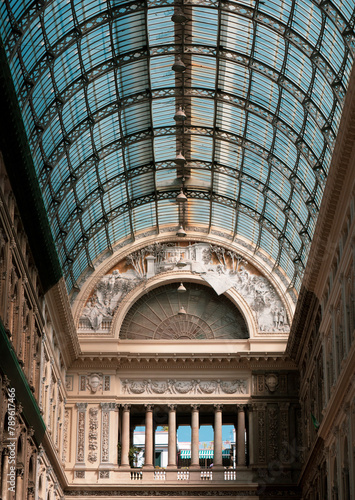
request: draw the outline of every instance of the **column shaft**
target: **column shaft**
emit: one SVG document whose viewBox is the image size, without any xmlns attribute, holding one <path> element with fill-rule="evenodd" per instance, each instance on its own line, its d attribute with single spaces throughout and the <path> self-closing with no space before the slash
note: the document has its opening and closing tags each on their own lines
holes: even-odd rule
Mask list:
<svg viewBox="0 0 355 500">
<path fill-rule="evenodd" d="M 146 405 L 145 426 L 145 459 L 144 466 L 147 467 L 152 468 L 154 464 L 153 463 L 153 448 L 154 450 L 153 441 L 153 409 L 152 405 Z"/>
<path fill-rule="evenodd" d="M 18 500 L 24 500 L 22 499 L 23 495 L 23 479 L 24 471 L 21 469 L 17 469 L 16 472 L 16 486 L 15 499 Z"/>
<path fill-rule="evenodd" d="M 222 405 L 215 405 L 214 426 L 214 457 L 213 461 L 214 467 L 223 466 L 222 457 Z"/>
<path fill-rule="evenodd" d="M 6 452 L 3 457 L 2 469 L 1 474 L 2 472 L 1 488 L 2 500 L 7 500 L 8 496 L 9 497 L 8 493 L 8 489 L 10 485 L 11 484 L 7 481 L 10 481 L 10 477 L 6 475 L 9 473 L 9 456 Z"/>
<path fill-rule="evenodd" d="M 239 407 L 238 405 L 238 418 L 237 441 L 237 464 L 240 465 L 245 465 L 245 417 L 244 408 L 241 404 Z"/>
<path fill-rule="evenodd" d="M 249 411 L 248 415 L 249 419 L 248 426 L 248 433 L 249 453 L 249 461 L 250 465 L 254 464 L 254 424 L 253 413 L 253 409 L 251 405 L 249 405 Z"/>
<path fill-rule="evenodd" d="M 176 463 L 176 405 L 169 405 L 169 413 L 168 436 L 168 467 L 172 468 L 176 468 L 177 464 Z"/>
<path fill-rule="evenodd" d="M 130 467 L 129 460 L 130 436 L 130 405 L 124 405 L 123 409 L 122 422 L 122 433 L 121 440 L 122 444 L 121 453 L 121 467 Z"/>
<path fill-rule="evenodd" d="M 199 405 L 192 405 L 191 424 L 191 468 L 198 468 L 199 466 Z"/>
</svg>

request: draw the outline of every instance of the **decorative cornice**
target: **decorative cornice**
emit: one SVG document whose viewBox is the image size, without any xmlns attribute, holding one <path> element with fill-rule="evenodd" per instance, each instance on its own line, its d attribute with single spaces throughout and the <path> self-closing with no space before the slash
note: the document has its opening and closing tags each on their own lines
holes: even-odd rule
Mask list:
<svg viewBox="0 0 355 500">
<path fill-rule="evenodd" d="M 81 352 L 78 340 L 65 284 L 64 278 L 61 278 L 57 284 L 55 285 L 46 293 L 45 298 L 50 309 L 54 327 L 56 332 L 61 349 L 62 356 L 67 367 L 69 367 L 79 356 Z"/>
<path fill-rule="evenodd" d="M 286 352 L 294 359 L 299 355 L 300 345 L 305 343 L 300 341 L 308 333 L 305 320 L 309 306 L 313 307 L 318 303 L 323 294 L 331 267 L 331 264 L 337 250 L 352 191 L 354 187 L 355 180 L 353 163 L 355 154 L 355 66 L 351 74 L 339 130 L 326 184 L 308 260 L 296 309 L 289 339 L 289 344 Z"/>
</svg>

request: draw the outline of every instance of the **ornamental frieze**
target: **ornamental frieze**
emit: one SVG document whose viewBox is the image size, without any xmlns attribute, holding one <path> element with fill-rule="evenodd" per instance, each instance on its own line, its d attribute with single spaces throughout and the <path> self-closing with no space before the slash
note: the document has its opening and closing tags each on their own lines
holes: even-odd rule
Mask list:
<svg viewBox="0 0 355 500">
<path fill-rule="evenodd" d="M 246 379 L 224 380 L 180 380 L 174 379 L 162 380 L 142 379 L 138 380 L 132 379 L 124 379 L 122 382 L 123 392 L 127 394 L 155 394 L 159 395 L 166 394 L 194 395 L 201 394 L 224 394 L 231 395 L 248 393 L 248 383 Z"/>
</svg>

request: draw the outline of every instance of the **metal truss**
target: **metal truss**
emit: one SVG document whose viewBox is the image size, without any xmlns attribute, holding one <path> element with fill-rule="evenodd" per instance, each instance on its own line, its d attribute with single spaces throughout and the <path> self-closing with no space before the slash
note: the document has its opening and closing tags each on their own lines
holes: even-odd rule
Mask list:
<svg viewBox="0 0 355 500">
<path fill-rule="evenodd" d="M 290 2 L 289 18 L 273 17 L 257 0 L 251 8 L 238 1 L 204 0 L 141 0 L 119 3 L 109 0 L 100 12 L 80 20 L 77 12 L 78 2 L 70 0 L 71 27 L 60 31 L 53 37 L 46 15 L 54 0 L 30 1 L 16 18 L 13 0 L 5 0 L 9 26 L 7 39 L 3 40 L 11 68 L 20 68 L 21 75 L 17 80 L 17 94 L 23 115 L 40 186 L 44 194 L 47 212 L 69 287 L 74 285 L 86 267 L 93 269 L 98 255 L 89 254 L 89 241 L 103 229 L 105 236 L 105 248 L 111 253 L 115 242 L 110 239 L 108 225 L 124 214 L 128 214 L 129 237 L 132 242 L 136 236 L 132 213 L 135 208 L 149 203 L 154 205 L 154 229 L 160 233 L 159 207 L 162 201 L 175 199 L 178 191 L 169 185 L 158 189 L 157 175 L 163 171 L 176 171 L 173 149 L 170 156 L 158 161 L 155 152 L 161 138 L 175 139 L 176 150 L 182 145 L 188 156 L 186 166 L 192 176 L 200 171 L 209 172 L 210 186 L 188 188 L 188 199 L 208 201 L 210 210 L 206 227 L 209 232 L 215 231 L 213 209 L 216 204 L 228 207 L 235 213 L 235 223 L 231 230 L 234 239 L 238 238 L 239 214 L 244 214 L 258 223 L 259 229 L 254 251 L 262 247 L 264 230 L 272 235 L 279 247 L 274 266 L 280 266 L 283 253 L 287 253 L 294 265 L 294 274 L 290 282 L 293 287 L 304 269 L 320 202 L 319 196 L 325 185 L 330 156 L 334 148 L 339 120 L 338 116 L 345 99 L 349 61 L 355 54 L 355 11 L 349 19 L 331 0 L 312 0 L 311 4 L 318 10 L 320 25 L 313 38 L 297 31 L 295 23 L 295 2 Z M 215 42 L 202 44 L 194 41 L 194 25 L 188 22 L 186 30 L 174 25 L 173 43 L 151 41 L 149 30 L 149 13 L 183 6 L 192 18 L 197 11 L 215 15 L 217 36 Z M 223 21 L 226 17 L 250 23 L 251 49 L 245 53 L 223 47 L 221 36 Z M 256 48 L 257 30 L 265 27 L 282 40 L 283 60 L 280 66 L 258 56 Z M 172 62 L 178 54 L 186 59 L 186 75 L 176 75 L 168 85 L 162 76 L 160 88 L 153 88 L 153 67 L 169 55 Z M 84 56 L 84 46 L 101 27 L 108 31 L 110 52 L 102 62 L 89 64 Z M 140 46 L 118 48 L 116 29 L 118 22 L 139 17 L 142 21 Z M 185 106 L 187 118 L 183 125 L 156 124 L 155 108 L 164 99 Z M 236 70 L 241 68 L 249 75 L 246 92 L 225 92 L 220 87 L 222 64 Z M 288 75 L 289 54 L 296 48 L 308 61 L 311 72 L 307 89 Z M 254 96 L 252 86 L 255 78 L 260 75 L 277 87 L 277 105 L 273 108 L 260 104 Z M 213 89 L 194 82 L 191 66 L 200 56 L 215 68 Z M 118 83 L 123 72 L 128 72 L 135 65 L 139 65 L 146 86 L 125 94 Z M 239 134 L 232 132 L 227 125 L 218 126 L 218 113 L 228 105 L 236 112 L 242 109 L 244 122 Z M 113 78 L 114 88 L 108 99 L 91 109 L 90 91 L 105 75 Z M 63 56 L 76 52 L 79 72 L 60 83 L 56 66 Z M 330 25 L 342 42 L 339 46 L 339 61 L 329 59 L 323 45 Z M 192 125 L 191 116 L 203 103 L 211 103 L 211 125 Z M 105 180 L 102 171 L 104 161 L 116 153 L 121 154 L 117 173 Z M 118 132 L 114 141 L 100 129 L 100 142 L 95 139 L 97 130 L 108 118 L 115 118 Z M 217 177 L 223 173 L 238 188 L 234 199 L 225 195 L 218 185 Z M 149 173 L 151 178 L 150 192 L 143 195 L 131 192 L 130 182 L 144 178 Z M 253 208 L 243 201 L 242 191 L 246 187 L 261 194 L 262 206 Z M 265 123 L 267 146 L 250 137 L 250 124 Z M 262 180 L 248 170 L 247 159 L 249 152 L 258 157 L 265 176 Z M 191 144 L 210 139 L 211 151 L 208 161 L 199 157 Z M 28 50 L 31 36 L 39 30 L 43 48 L 37 50 L 37 57 L 29 57 Z M 295 148 L 293 164 L 276 147 L 280 138 Z M 87 228 L 82 219 L 94 203 L 100 205 L 100 214 Z M 68 121 L 66 111 L 80 94 L 85 106 Z M 232 147 L 241 154 L 239 166 L 219 159 L 221 152 L 227 156 Z M 89 149 L 73 162 L 72 153 L 83 137 L 88 138 Z M 300 104 L 298 115 L 285 120 L 282 107 L 285 98 L 291 107 Z M 133 111 L 145 119 L 142 127 L 139 122 L 126 133 L 126 119 Z M 44 106 L 39 106 L 35 100 L 46 87 L 48 81 L 53 93 Z M 104 198 L 117 192 L 125 193 L 112 209 L 105 208 Z M 287 187 L 287 195 L 282 195 L 272 179 L 274 172 L 280 173 Z M 85 196 L 79 195 L 79 185 L 89 174 L 94 181 Z M 128 150 L 133 146 L 146 152 L 143 160 L 131 161 Z M 324 105 L 317 89 L 317 78 L 321 78 L 330 101 Z M 282 227 L 273 221 L 270 205 L 285 217 Z M 299 250 L 288 235 L 290 224 L 302 242 Z M 292 203 L 299 198 L 307 215 L 301 215 Z M 312 182 L 304 178 L 302 167 L 306 162 Z M 62 210 L 71 196 L 75 208 Z M 78 263 L 81 252 L 85 252 L 85 264 Z M 52 130 L 56 130 L 58 135 L 51 138 Z"/>
</svg>

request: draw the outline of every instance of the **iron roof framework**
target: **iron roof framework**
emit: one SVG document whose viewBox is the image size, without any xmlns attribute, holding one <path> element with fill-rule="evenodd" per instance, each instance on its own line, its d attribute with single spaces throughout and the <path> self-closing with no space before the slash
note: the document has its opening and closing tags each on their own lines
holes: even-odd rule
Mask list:
<svg viewBox="0 0 355 500">
<path fill-rule="evenodd" d="M 350 0 L 327 1 L 317 0 L 251 0 L 235 1 L 195 0 L 95 1 L 85 0 L 47 1 L 5 0 L 0 6 L 0 34 L 5 46 L 31 152 L 53 236 L 69 291 L 73 289 L 80 275 L 95 264 L 96 259 L 123 238 L 135 239 L 137 232 L 154 228 L 157 234 L 182 222 L 176 198 L 181 186 L 181 174 L 173 159 L 181 149 L 187 159 L 185 191 L 188 198 L 183 221 L 186 227 L 198 226 L 208 232 L 217 229 L 248 240 L 257 248 L 264 250 L 284 272 L 292 286 L 299 288 L 315 226 L 335 142 L 354 54 L 354 3 Z M 189 20 L 183 25 L 172 22 L 171 17 L 180 6 Z M 172 66 L 179 54 L 186 65 L 184 74 L 174 73 Z M 182 105 L 187 117 L 182 124 L 174 121 L 174 113 Z"/>
</svg>

